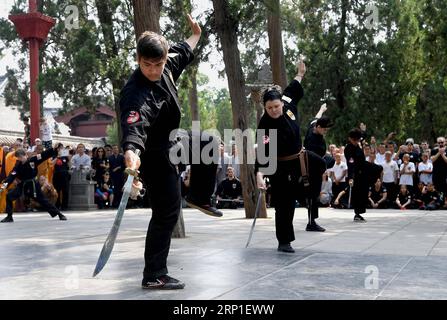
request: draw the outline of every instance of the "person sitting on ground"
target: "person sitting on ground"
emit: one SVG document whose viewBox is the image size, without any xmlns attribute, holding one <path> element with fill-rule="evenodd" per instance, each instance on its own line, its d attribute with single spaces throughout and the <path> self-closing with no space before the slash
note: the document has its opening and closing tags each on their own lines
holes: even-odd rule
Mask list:
<svg viewBox="0 0 447 320">
<path fill-rule="evenodd" d="M 414 209 L 419 208 L 424 205 L 423 201 L 422 192 L 426 186 L 424 183 L 420 182 L 419 182 L 417 186 L 414 190 L 412 194 L 413 203 Z"/>
<path fill-rule="evenodd" d="M 379 179 L 377 179 L 376 182 L 373 187 L 370 187 L 369 196 L 370 208 L 379 209 L 383 209 L 387 208 L 387 192 L 386 188 L 382 185 L 382 181 Z"/>
<path fill-rule="evenodd" d="M 326 207 L 330 206 L 330 204 L 332 200 L 332 180 L 328 177 L 329 172 L 327 171 L 323 174 L 322 185 L 321 190 L 319 198 L 319 202 L 322 206 Z"/>
<path fill-rule="evenodd" d="M 102 177 L 98 182 L 95 187 L 95 203 L 97 203 L 98 207 L 98 209 L 102 209 L 106 207 L 111 207 L 113 202 L 114 193 L 114 189 L 111 181 L 109 172 L 105 172 Z"/>
<path fill-rule="evenodd" d="M 339 209 L 348 209 L 349 207 L 349 198 L 350 188 L 349 186 L 344 189 L 344 190 L 340 192 L 335 200 L 334 199 L 333 207 Z"/>
<path fill-rule="evenodd" d="M 429 184 L 423 189 L 422 194 L 423 205 L 418 209 L 422 210 L 435 210 L 439 209 L 442 204 L 441 198 L 439 193 L 436 191 L 433 183 Z"/>
<path fill-rule="evenodd" d="M 235 209 L 241 206 L 242 202 L 242 186 L 239 180 L 235 176 L 233 167 L 227 167 L 227 179 L 223 180 L 219 185 L 216 191 L 217 203 L 217 208 L 226 208 Z"/>
<path fill-rule="evenodd" d="M 411 208 L 412 201 L 412 197 L 406 185 L 400 185 L 400 190 L 397 197 L 395 201 L 395 206 L 393 206 L 397 209 L 405 210 Z"/>
</svg>

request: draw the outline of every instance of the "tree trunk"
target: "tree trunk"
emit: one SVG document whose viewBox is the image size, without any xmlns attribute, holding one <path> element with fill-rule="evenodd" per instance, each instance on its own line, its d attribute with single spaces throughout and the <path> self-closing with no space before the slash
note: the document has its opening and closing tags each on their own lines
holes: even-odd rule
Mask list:
<svg viewBox="0 0 447 320">
<path fill-rule="evenodd" d="M 347 29 L 347 15 L 349 7 L 349 0 L 342 0 L 341 7 L 341 20 L 339 25 L 340 27 L 340 37 L 336 55 L 338 63 L 336 69 L 337 87 L 337 91 L 336 98 L 338 107 L 342 110 L 344 110 L 346 106 L 346 83 L 345 85 L 346 71 L 345 67 L 346 65 L 346 53 L 345 44 Z"/>
<path fill-rule="evenodd" d="M 98 18 L 100 22 L 101 28 L 103 34 L 106 53 L 107 59 L 110 60 L 119 55 L 119 50 L 116 41 L 113 28 L 113 15 L 116 11 L 116 7 L 112 8 L 110 1 L 106 0 L 95 0 L 96 7 L 98 12 Z M 121 130 L 121 126 L 119 124 L 121 116 L 120 112 L 119 103 L 119 97 L 121 89 L 125 86 L 126 79 L 122 78 L 118 78 L 113 74 L 108 74 L 107 76 L 111 82 L 113 90 L 114 106 L 117 118 L 118 126 L 117 124 L 118 137 L 118 141 L 121 141 L 122 134 Z"/>
<path fill-rule="evenodd" d="M 160 18 L 160 11 L 162 4 L 162 0 L 133 0 L 134 16 L 134 22 L 136 38 L 137 42 L 139 37 L 143 32 L 147 31 L 160 32 L 160 26 L 159 22 Z M 182 209 L 180 207 L 180 214 L 172 235 L 173 238 L 186 238 Z"/>
<path fill-rule="evenodd" d="M 143 32 L 147 31 L 160 32 L 160 26 L 159 22 L 160 18 L 160 12 L 162 4 L 162 0 L 133 0 L 134 18 L 134 23 L 136 38 L 137 40 Z"/>
<path fill-rule="evenodd" d="M 268 31 L 269 45 L 270 61 L 272 72 L 273 80 L 274 84 L 279 85 L 284 89 L 288 85 L 287 78 L 285 60 L 282 39 L 281 27 L 280 18 L 280 0 L 271 0 L 267 3 L 268 21 Z"/>
<path fill-rule="evenodd" d="M 198 66 L 197 64 L 195 65 L 190 67 L 190 72 L 191 86 L 189 89 L 189 100 L 191 113 L 192 121 L 198 121 L 200 120 L 199 107 L 198 97 L 197 80 Z"/>
<path fill-rule="evenodd" d="M 237 30 L 237 22 L 234 16 L 230 11 L 229 5 L 227 0 L 213 0 L 215 23 L 216 30 L 222 47 L 226 73 L 227 75 L 233 114 L 233 127 L 241 129 L 243 131 L 248 128 L 248 109 L 245 94 L 245 81 L 241 65 L 240 54 L 238 47 Z M 254 217 L 255 211 L 257 193 L 255 191 L 256 182 L 254 172 L 254 166 L 247 164 L 247 152 L 253 152 L 253 145 L 249 145 L 244 141 L 243 149 L 240 153 L 244 161 L 240 165 L 240 175 L 243 191 L 244 205 L 247 219 Z"/>
</svg>

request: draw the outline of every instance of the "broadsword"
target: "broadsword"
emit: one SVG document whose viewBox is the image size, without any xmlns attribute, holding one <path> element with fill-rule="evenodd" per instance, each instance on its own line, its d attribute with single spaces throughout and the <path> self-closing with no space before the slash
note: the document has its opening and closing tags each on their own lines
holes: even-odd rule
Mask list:
<svg viewBox="0 0 447 320">
<path fill-rule="evenodd" d="M 348 209 L 351 209 L 351 198 L 352 190 L 352 186 L 350 186 L 349 189 L 349 194 L 348 205 Z"/>
<path fill-rule="evenodd" d="M 259 195 L 258 197 L 257 204 L 256 208 L 255 215 L 252 226 L 250 232 L 249 237 L 246 244 L 245 248 L 247 248 L 250 243 L 254 230 L 254 229 L 256 222 L 257 217 L 258 217 L 261 205 L 262 195 L 265 191 L 264 189 L 260 189 Z"/>
<path fill-rule="evenodd" d="M 128 175 L 127 180 L 124 186 L 122 198 L 112 227 L 106 239 L 97 262 L 95 269 L 93 273 L 93 277 L 100 273 L 106 264 L 110 256 L 113 249 L 114 245 L 119 229 L 124 212 L 126 208 L 129 197 L 132 189 L 132 185 L 134 180 L 138 175 L 138 171 L 127 168 L 125 171 Z M 139 156 L 139 150 L 135 153 Z"/>
</svg>

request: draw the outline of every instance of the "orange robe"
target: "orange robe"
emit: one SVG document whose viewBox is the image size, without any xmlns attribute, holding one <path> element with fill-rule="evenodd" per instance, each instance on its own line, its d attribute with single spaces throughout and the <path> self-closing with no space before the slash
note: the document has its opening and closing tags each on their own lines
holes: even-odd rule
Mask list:
<svg viewBox="0 0 447 320">
<path fill-rule="evenodd" d="M 7 154 L 5 158 L 5 165 L 4 163 L 5 169 L 5 173 L 7 177 L 14 167 L 16 163 L 17 159 L 15 156 L 15 151 L 12 151 Z M 0 211 L 1 213 L 5 212 L 6 204 L 6 197 L 8 190 L 14 188 L 14 184 L 13 183 L 8 186 L 7 190 L 4 190 L 0 195 Z"/>
</svg>

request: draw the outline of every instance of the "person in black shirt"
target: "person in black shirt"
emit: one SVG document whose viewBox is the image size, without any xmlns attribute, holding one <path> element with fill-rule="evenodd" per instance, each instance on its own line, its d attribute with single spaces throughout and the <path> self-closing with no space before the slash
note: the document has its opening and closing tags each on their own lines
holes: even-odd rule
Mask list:
<svg viewBox="0 0 447 320">
<path fill-rule="evenodd" d="M 366 222 L 366 220 L 360 215 L 366 212 L 366 207 L 368 202 L 369 182 L 369 178 L 367 170 L 368 165 L 365 159 L 364 153 L 362 149 L 359 145 L 362 137 L 362 132 L 357 128 L 350 130 L 348 137 L 349 142 L 346 146 L 344 152 L 348 167 L 348 177 L 349 185 L 352 189 L 351 198 L 351 205 L 354 209 L 355 214 L 354 219 L 355 222 Z"/>
<path fill-rule="evenodd" d="M 106 154 L 105 148 L 102 147 L 98 147 L 96 151 L 96 156 L 92 158 L 92 167 L 95 171 L 95 181 L 100 182 L 102 179 L 105 172 L 109 170 L 109 166 L 110 167 L 108 158 Z"/>
<path fill-rule="evenodd" d="M 383 209 L 387 208 L 387 192 L 386 188 L 382 185 L 382 181 L 379 179 L 377 179 L 375 184 L 371 187 L 370 188 L 369 194 L 370 208 L 379 209 Z"/>
<path fill-rule="evenodd" d="M 298 117 L 297 105 L 304 94 L 301 82 L 306 70 L 304 62 L 300 61 L 298 65 L 298 73 L 282 94 L 277 88 L 269 88 L 264 92 L 263 99 L 265 111 L 260 120 L 257 131 L 258 151 L 260 150 L 259 144 L 261 139 L 267 155 L 272 149 L 276 148 L 278 158 L 269 160 L 261 165 L 259 153 L 257 155 L 255 168 L 257 176 L 257 187 L 265 190 L 264 174 L 273 160 L 277 164 L 275 172 L 268 177 L 271 184 L 272 199 L 275 209 L 276 236 L 278 241 L 278 251 L 289 252 L 295 252 L 290 243 L 295 239 L 293 222 L 296 200 L 303 204 L 309 199 L 317 199 L 321 190 L 321 178 L 326 168 L 325 162 L 317 155 L 310 151 L 302 152 L 302 144 L 299 125 L 297 121 Z M 325 231 L 315 221 L 318 217 L 318 210 L 309 210 L 309 222 L 305 230 L 312 231 Z M 307 153 L 308 159 L 308 178 L 310 186 L 305 185 L 301 168 L 300 156 L 305 158 Z M 276 134 L 277 140 L 269 139 Z"/>
<path fill-rule="evenodd" d="M 425 187 L 424 188 L 422 192 L 422 197 L 423 205 L 418 209 L 423 210 L 437 210 L 442 204 L 441 198 L 439 192 L 436 191 L 434 184 L 430 183 Z"/>
<path fill-rule="evenodd" d="M 122 130 L 122 143 L 126 166 L 131 169 L 138 169 L 143 161 L 141 177 L 147 183 L 152 209 L 152 215 L 147 234 L 145 250 L 145 266 L 143 274 L 142 289 L 184 289 L 185 283 L 168 276 L 167 261 L 172 233 L 179 216 L 181 205 L 180 177 L 178 168 L 171 160 L 172 152 L 177 146 L 174 136 L 180 125 L 181 111 L 176 82 L 185 68 L 194 60 L 193 50 L 200 39 L 201 31 L 199 24 L 188 15 L 188 19 L 193 35 L 185 41 L 169 47 L 167 41 L 163 36 L 147 31 L 140 36 L 137 45 L 137 58 L 139 67 L 132 75 L 121 92 L 120 107 L 120 123 Z M 211 206 L 211 196 L 214 192 L 217 167 L 217 158 L 212 164 L 192 163 L 189 193 L 186 203 L 203 212 L 216 217 L 221 217 L 223 213 Z M 193 131 L 194 139 L 199 135 L 200 147 L 211 145 L 213 150 L 218 150 L 219 140 Z M 134 187 L 141 187 L 141 182 L 135 182 Z M 141 160 L 136 151 L 141 150 Z"/>
<path fill-rule="evenodd" d="M 242 202 L 242 186 L 239 180 L 235 177 L 234 173 L 234 169 L 231 167 L 227 167 L 227 179 L 223 180 L 219 185 L 216 192 L 217 200 L 218 203 L 217 208 L 228 208 L 235 209 L 241 206 Z"/>
<path fill-rule="evenodd" d="M 69 165 L 70 159 L 68 150 L 64 148 L 62 144 L 58 144 L 57 148 L 57 156 L 53 160 L 54 171 L 53 178 L 53 185 L 56 190 L 58 194 L 56 203 L 56 207 L 61 210 L 67 210 L 68 206 L 69 192 L 69 185 L 70 177 L 69 170 L 70 166 Z"/>
<path fill-rule="evenodd" d="M 447 181 L 446 183 L 447 175 L 447 153 L 445 141 L 445 137 L 438 137 L 437 140 L 438 147 L 434 148 L 431 152 L 431 159 L 433 164 L 433 168 L 432 177 L 434 185 L 437 191 L 441 193 L 445 196 L 447 192 Z"/>
<path fill-rule="evenodd" d="M 395 208 L 403 210 L 410 209 L 412 206 L 412 196 L 408 189 L 406 185 L 400 185 L 400 190 L 397 197 L 395 201 Z"/>
<path fill-rule="evenodd" d="M 122 194 L 122 190 L 124 183 L 124 171 L 125 167 L 124 156 L 120 154 L 120 150 L 118 145 L 113 145 L 112 150 L 112 155 L 108 158 L 109 164 L 109 169 L 111 181 L 114 186 L 114 196 L 113 200 L 112 207 L 117 208 L 121 200 Z"/>
<path fill-rule="evenodd" d="M 350 187 L 346 187 L 344 190 L 340 191 L 338 195 L 334 201 L 334 208 L 341 209 L 348 209 L 349 207 L 349 197 Z M 352 194 L 351 192 L 351 196 L 352 198 Z"/>
<path fill-rule="evenodd" d="M 38 165 L 47 160 L 56 154 L 56 149 L 51 148 L 41 153 L 28 159 L 28 157 L 25 150 L 19 149 L 15 152 L 15 156 L 18 160 L 14 168 L 2 184 L 0 191 L 6 190 L 7 186 L 16 179 L 20 181 L 16 187 L 8 192 L 6 198 L 6 209 L 7 217 L 0 222 L 13 222 L 13 201 L 24 195 L 34 200 L 41 205 L 42 208 L 47 211 L 53 218 L 58 216 L 60 220 L 67 220 L 65 216 L 43 196 L 38 180 L 36 178 Z"/>
<path fill-rule="evenodd" d="M 311 151 L 323 158 L 327 152 L 326 143 L 324 137 L 327 133 L 329 128 L 331 128 L 333 125 L 328 117 L 323 116 L 323 114 L 327 109 L 325 104 L 323 104 L 315 118 L 311 122 L 308 129 L 304 142 L 304 146 L 306 149 Z"/>
</svg>

